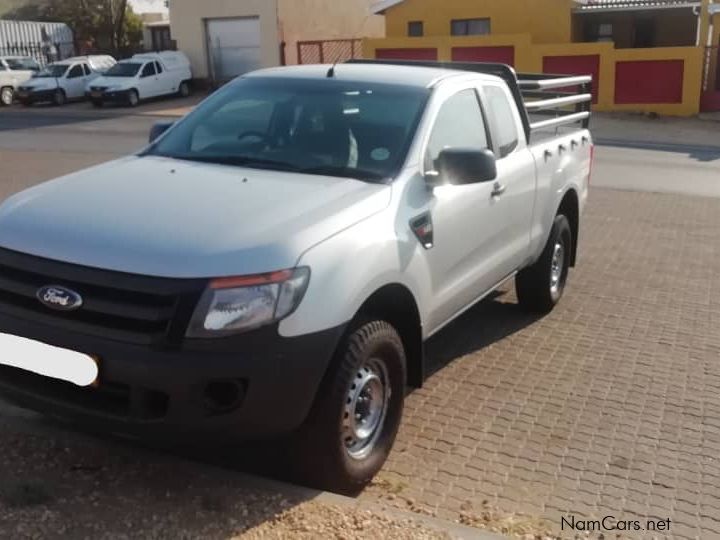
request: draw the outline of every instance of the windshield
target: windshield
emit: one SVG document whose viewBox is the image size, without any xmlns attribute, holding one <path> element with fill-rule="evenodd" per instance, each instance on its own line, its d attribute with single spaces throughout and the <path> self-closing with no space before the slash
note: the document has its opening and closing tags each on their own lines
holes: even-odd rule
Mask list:
<svg viewBox="0 0 720 540">
<path fill-rule="evenodd" d="M 118 63 L 116 64 L 104 73 L 104 77 L 134 77 L 138 72 L 142 64 L 138 63 Z"/>
<path fill-rule="evenodd" d="M 34 60 L 26 59 L 8 58 L 4 60 L 10 70 L 31 70 L 38 69 L 38 67 Z"/>
<path fill-rule="evenodd" d="M 402 165 L 429 93 L 427 89 L 399 85 L 356 83 L 331 79 L 311 80 L 251 77 L 240 80 L 224 88 L 211 97 L 149 149 L 148 154 L 189 160 L 353 178 L 372 181 L 379 181 L 393 177 Z"/>
<path fill-rule="evenodd" d="M 68 69 L 69 66 L 65 65 L 49 65 L 44 68 L 33 77 L 44 78 L 50 77 L 53 78 L 59 78 L 63 76 Z"/>
</svg>

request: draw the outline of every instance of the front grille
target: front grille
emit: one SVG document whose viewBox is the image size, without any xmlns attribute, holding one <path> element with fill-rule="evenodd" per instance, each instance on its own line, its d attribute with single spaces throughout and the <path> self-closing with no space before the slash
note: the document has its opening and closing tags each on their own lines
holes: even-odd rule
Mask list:
<svg viewBox="0 0 720 540">
<path fill-rule="evenodd" d="M 92 86 L 91 89 L 91 91 L 95 91 L 104 92 L 109 87 L 103 86 Z"/>
<path fill-rule="evenodd" d="M 0 312 L 11 316 L 86 334 L 128 343 L 159 346 L 178 344 L 182 340 L 194 306 L 206 284 L 206 280 L 194 280 L 158 278 L 102 270 L 58 262 L 0 249 Z M 83 306 L 75 311 L 61 312 L 49 309 L 36 298 L 38 289 L 49 285 L 64 286 L 83 296 Z"/>
</svg>

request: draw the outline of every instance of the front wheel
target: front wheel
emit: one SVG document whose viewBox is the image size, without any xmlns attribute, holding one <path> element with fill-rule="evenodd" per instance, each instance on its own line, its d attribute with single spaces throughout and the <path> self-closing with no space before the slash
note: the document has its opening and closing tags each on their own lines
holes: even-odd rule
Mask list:
<svg viewBox="0 0 720 540">
<path fill-rule="evenodd" d="M 59 89 L 55 91 L 53 98 L 53 103 L 57 106 L 61 106 L 65 104 L 67 100 L 67 97 L 65 93 L 62 89 Z"/>
<path fill-rule="evenodd" d="M 137 91 L 135 90 L 130 90 L 127 95 L 127 105 L 131 107 L 136 107 L 139 103 L 139 95 Z"/>
<path fill-rule="evenodd" d="M 5 87 L 0 90 L 0 103 L 4 106 L 8 106 L 12 105 L 14 98 L 14 91 L 12 87 Z"/>
<path fill-rule="evenodd" d="M 300 480 L 319 488 L 349 494 L 356 494 L 365 487 L 383 466 L 392 447 L 399 428 L 403 410 L 406 375 L 406 359 L 402 341 L 395 329 L 386 321 L 375 320 L 355 325 L 340 345 L 308 419 L 296 436 L 297 450 L 295 463 Z"/>
<path fill-rule="evenodd" d="M 516 278 L 516 291 L 520 305 L 528 310 L 541 313 L 550 313 L 563 296 L 569 272 L 572 247 L 572 231 L 568 219 L 563 215 L 558 215 L 554 221 L 550 236 L 541 256 L 535 264 L 521 271 Z"/>
</svg>

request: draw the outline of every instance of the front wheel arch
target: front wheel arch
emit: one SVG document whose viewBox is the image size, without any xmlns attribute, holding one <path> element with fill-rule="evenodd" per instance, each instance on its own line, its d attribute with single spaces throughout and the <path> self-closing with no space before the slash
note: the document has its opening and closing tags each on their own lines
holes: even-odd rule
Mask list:
<svg viewBox="0 0 720 540">
<path fill-rule="evenodd" d="M 375 318 L 386 321 L 394 327 L 400 336 L 406 353 L 407 371 L 407 385 L 413 388 L 419 388 L 423 385 L 425 376 L 424 359 L 424 350 L 422 332 L 422 321 L 417 303 L 413 294 L 407 287 L 398 283 L 383 286 L 368 297 L 358 310 L 355 319 L 362 318 Z"/>
</svg>

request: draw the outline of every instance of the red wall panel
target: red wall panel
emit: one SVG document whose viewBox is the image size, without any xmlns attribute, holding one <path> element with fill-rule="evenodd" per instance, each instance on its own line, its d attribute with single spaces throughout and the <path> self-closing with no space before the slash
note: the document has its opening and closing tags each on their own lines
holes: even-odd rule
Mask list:
<svg viewBox="0 0 720 540">
<path fill-rule="evenodd" d="M 592 75 L 593 79 L 593 104 L 598 102 L 600 79 L 600 55 L 579 55 L 577 56 L 548 56 L 543 58 L 543 72 L 548 74 L 571 75 Z"/>
<path fill-rule="evenodd" d="M 634 61 L 616 62 L 615 104 L 641 104 L 682 103 L 683 94 L 684 60 L 654 60 L 652 61 Z"/>
<path fill-rule="evenodd" d="M 437 60 L 438 56 L 437 48 L 386 48 L 384 49 L 376 49 L 376 58 L 379 59 L 415 60 Z"/>
<path fill-rule="evenodd" d="M 479 62 L 498 62 L 514 66 L 515 55 L 513 46 L 486 46 L 484 47 L 454 47 L 452 50 L 452 60 L 470 62 L 474 61 Z"/>
</svg>

